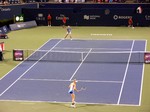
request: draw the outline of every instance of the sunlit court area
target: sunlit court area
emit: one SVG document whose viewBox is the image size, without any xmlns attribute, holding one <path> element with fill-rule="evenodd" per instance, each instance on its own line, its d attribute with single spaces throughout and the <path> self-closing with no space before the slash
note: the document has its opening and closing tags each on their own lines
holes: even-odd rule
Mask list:
<svg viewBox="0 0 150 112">
<path fill-rule="evenodd" d="M 85 0 L 43 0 L 39 1 L 35 0 L 8 0 L 2 0 L 0 3 L 0 112 L 82 112 L 150 112 L 150 100 L 149 96 L 150 92 L 150 43 L 150 1 L 146 0 L 93 0 L 95 1 Z"/>
</svg>

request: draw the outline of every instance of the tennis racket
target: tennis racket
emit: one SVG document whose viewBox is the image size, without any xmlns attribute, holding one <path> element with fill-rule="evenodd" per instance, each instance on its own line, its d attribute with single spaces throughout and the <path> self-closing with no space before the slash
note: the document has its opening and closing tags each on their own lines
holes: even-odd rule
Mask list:
<svg viewBox="0 0 150 112">
<path fill-rule="evenodd" d="M 86 90 L 86 87 L 82 87 L 78 90 L 79 92 L 82 91 Z"/>
</svg>

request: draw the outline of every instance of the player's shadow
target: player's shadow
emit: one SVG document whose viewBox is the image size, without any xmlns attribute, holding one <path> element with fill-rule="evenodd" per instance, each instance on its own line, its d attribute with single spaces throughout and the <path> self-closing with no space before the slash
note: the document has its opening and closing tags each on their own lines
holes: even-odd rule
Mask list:
<svg viewBox="0 0 150 112">
<path fill-rule="evenodd" d="M 76 108 L 83 108 L 88 107 L 101 106 L 105 106 L 101 104 L 76 104 Z M 73 108 L 69 105 L 71 105 L 71 103 L 50 103 L 51 105 L 55 105 L 69 108 Z"/>
<path fill-rule="evenodd" d="M 67 107 L 68 107 L 69 103 L 68 104 L 66 103 L 56 103 L 58 102 L 54 103 L 50 102 L 49 104 L 58 106 Z"/>
<path fill-rule="evenodd" d="M 78 103 L 77 108 L 80 108 L 91 107 L 100 106 L 105 106 L 101 104 L 79 104 Z"/>
</svg>

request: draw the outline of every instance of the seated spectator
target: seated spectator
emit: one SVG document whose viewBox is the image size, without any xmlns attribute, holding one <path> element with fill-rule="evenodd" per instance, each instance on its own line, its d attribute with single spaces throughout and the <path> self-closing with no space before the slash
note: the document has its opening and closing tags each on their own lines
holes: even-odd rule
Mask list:
<svg viewBox="0 0 150 112">
<path fill-rule="evenodd" d="M 109 3 L 112 3 L 113 1 L 114 0 L 109 0 Z"/>
<path fill-rule="evenodd" d="M 9 2 L 7 0 L 3 0 L 2 3 L 4 5 L 9 5 Z"/>
<path fill-rule="evenodd" d="M 97 0 L 93 0 L 94 3 L 97 3 Z"/>
</svg>

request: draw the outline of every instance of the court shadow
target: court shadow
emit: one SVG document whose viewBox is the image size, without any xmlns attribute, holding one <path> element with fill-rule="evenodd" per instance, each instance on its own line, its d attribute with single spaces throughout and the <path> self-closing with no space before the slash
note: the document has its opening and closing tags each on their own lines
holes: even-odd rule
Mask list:
<svg viewBox="0 0 150 112">
<path fill-rule="evenodd" d="M 2 62 L 9 65 L 14 66 L 18 65 L 16 64 L 18 63 L 14 62 L 12 58 L 7 59 L 9 58 L 4 58 Z"/>
</svg>

